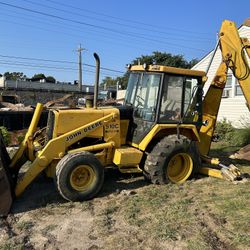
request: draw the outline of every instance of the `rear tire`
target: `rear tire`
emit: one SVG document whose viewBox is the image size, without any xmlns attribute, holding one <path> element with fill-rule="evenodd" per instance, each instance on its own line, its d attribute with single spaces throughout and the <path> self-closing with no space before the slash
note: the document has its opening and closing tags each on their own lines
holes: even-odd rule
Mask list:
<svg viewBox="0 0 250 250">
<path fill-rule="evenodd" d="M 148 155 L 145 163 L 144 170 L 144 175 L 145 179 L 150 181 L 155 184 L 165 184 L 171 182 L 180 184 L 184 182 L 198 172 L 200 165 L 200 159 L 198 150 L 195 142 L 191 142 L 188 138 L 182 135 L 178 139 L 177 135 L 170 135 L 165 137 L 159 141 Z"/>
<path fill-rule="evenodd" d="M 92 154 L 88 152 L 82 152 L 80 153 L 68 154 L 61 159 L 58 164 L 56 168 L 56 185 L 59 192 L 64 199 L 71 201 L 82 201 L 91 199 L 96 196 L 101 189 L 103 185 L 104 179 L 104 169 L 97 157 Z"/>
</svg>

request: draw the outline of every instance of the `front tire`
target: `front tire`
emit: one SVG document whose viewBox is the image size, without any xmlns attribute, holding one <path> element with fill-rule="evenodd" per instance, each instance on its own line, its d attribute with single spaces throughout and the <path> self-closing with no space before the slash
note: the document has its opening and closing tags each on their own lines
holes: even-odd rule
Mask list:
<svg viewBox="0 0 250 250">
<path fill-rule="evenodd" d="M 160 140 L 154 147 L 147 157 L 144 168 L 144 174 L 145 178 L 155 184 L 165 184 L 170 182 L 180 184 L 184 182 L 189 178 L 195 174 L 198 170 L 200 166 L 200 159 L 197 153 L 197 148 L 194 142 L 192 142 L 186 137 L 182 135 L 178 138 L 177 135 L 169 135 Z"/>
<path fill-rule="evenodd" d="M 63 157 L 59 162 L 56 168 L 56 185 L 59 192 L 64 199 L 71 201 L 82 201 L 91 199 L 97 195 L 103 185 L 104 179 L 104 169 L 99 160 L 92 153 L 86 152 L 79 153 L 69 154 Z"/>
</svg>

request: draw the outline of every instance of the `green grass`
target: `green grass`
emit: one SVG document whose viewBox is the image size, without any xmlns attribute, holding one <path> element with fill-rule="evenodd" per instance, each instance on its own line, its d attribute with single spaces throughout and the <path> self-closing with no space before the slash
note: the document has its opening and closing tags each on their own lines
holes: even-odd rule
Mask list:
<svg viewBox="0 0 250 250">
<path fill-rule="evenodd" d="M 17 244 L 11 241 L 12 242 L 8 242 L 2 245 L 0 245 L 0 250 L 25 250 L 25 248 L 23 244 Z"/>
<path fill-rule="evenodd" d="M 18 229 L 22 231 L 25 230 L 23 231 L 31 229 L 34 225 L 34 223 L 30 221 L 20 221 L 22 222 L 18 222 L 16 226 L 17 228 Z"/>
<path fill-rule="evenodd" d="M 249 210 L 250 204 L 250 182 L 236 184 L 223 180 L 217 179 L 210 177 L 205 177 L 201 180 L 189 181 L 180 186 L 171 184 L 164 186 L 150 185 L 143 188 L 142 192 L 128 198 L 124 200 L 119 208 L 119 214 L 123 216 L 129 225 L 137 228 L 147 235 L 155 240 L 175 242 L 185 242 L 185 248 L 190 249 L 225 249 L 229 248 L 238 249 L 243 249 L 250 248 L 250 214 Z M 212 152 L 213 156 L 219 156 L 224 160 L 231 161 L 225 158 L 236 148 L 224 143 L 213 144 Z M 240 161 L 233 161 L 237 166 L 246 172 L 250 173 L 250 168 Z"/>
<path fill-rule="evenodd" d="M 17 236 L 8 239 L 1 245 L 0 249 L 23 249 L 18 238 L 18 234 L 29 235 L 36 226 L 43 221 L 46 217 L 59 215 L 68 217 L 72 211 L 79 211 L 79 217 L 84 212 L 93 217 L 93 222 L 91 234 L 103 243 L 103 249 L 185 249 L 194 250 L 233 249 L 250 249 L 250 191 L 250 181 L 236 184 L 224 180 L 207 177 L 188 181 L 181 185 L 170 184 L 166 185 L 143 185 L 143 177 L 129 178 L 123 178 L 124 175 L 119 175 L 117 181 L 105 184 L 112 186 L 112 190 L 116 190 L 116 185 L 122 190 L 130 189 L 133 184 L 134 195 L 125 195 L 121 192 L 115 192 L 108 195 L 98 197 L 90 201 L 73 203 L 67 202 L 52 203 L 31 213 L 31 221 L 21 220 L 13 222 L 12 228 Z M 228 164 L 232 161 L 226 157 L 238 149 L 227 143 L 212 143 L 211 155 L 219 157 Z M 244 172 L 250 173 L 250 162 L 234 160 L 232 162 Z M 51 231 L 56 232 L 56 225 L 47 223 L 40 232 L 44 237 L 50 236 Z M 37 216 L 41 216 L 43 220 L 37 220 Z"/>
<path fill-rule="evenodd" d="M 41 230 L 43 236 L 47 236 L 50 232 L 57 228 L 57 225 L 51 224 L 47 226 Z"/>
</svg>

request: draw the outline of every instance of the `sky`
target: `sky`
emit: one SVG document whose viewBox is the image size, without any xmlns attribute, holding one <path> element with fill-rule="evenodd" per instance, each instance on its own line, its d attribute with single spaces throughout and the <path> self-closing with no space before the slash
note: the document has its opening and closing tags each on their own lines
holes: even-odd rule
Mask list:
<svg viewBox="0 0 250 250">
<path fill-rule="evenodd" d="M 72 1 L 60 0 L 0 0 L 0 26 L 1 30 L 0 41 L 0 73 L 17 71 L 24 72 L 29 78 L 38 73 L 43 73 L 47 76 L 52 75 L 59 81 L 72 82 L 78 79 L 78 56 L 77 49 L 80 43 L 85 50 L 82 51 L 83 69 L 83 84 L 93 84 L 95 76 L 95 61 L 93 55 L 95 51 L 101 58 L 101 79 L 107 76 L 114 77 L 121 76 L 126 70 L 126 65 L 136 58 L 142 55 L 149 55 L 154 51 L 158 51 L 183 55 L 187 61 L 195 58 L 200 59 L 216 46 L 216 35 L 224 19 L 233 20 L 239 27 L 249 16 L 250 0 L 214 0 L 204 1 L 200 0 L 178 1 L 157 0 L 159 1 L 140 0 L 134 1 L 102 0 L 76 0 Z"/>
</svg>

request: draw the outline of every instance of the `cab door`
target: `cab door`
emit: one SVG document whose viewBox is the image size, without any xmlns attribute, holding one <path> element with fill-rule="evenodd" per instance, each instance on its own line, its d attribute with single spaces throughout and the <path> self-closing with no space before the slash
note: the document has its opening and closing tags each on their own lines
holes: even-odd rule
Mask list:
<svg viewBox="0 0 250 250">
<path fill-rule="evenodd" d="M 162 78 L 162 74 L 156 73 L 148 73 L 142 72 L 137 80 L 137 84 L 132 87 L 130 102 L 133 106 L 133 121 L 131 121 L 130 130 L 128 136 L 128 141 L 133 142 L 131 143 L 139 144 L 146 135 L 148 134 L 155 123 L 157 115 L 159 95 L 159 89 L 161 84 Z"/>
</svg>

